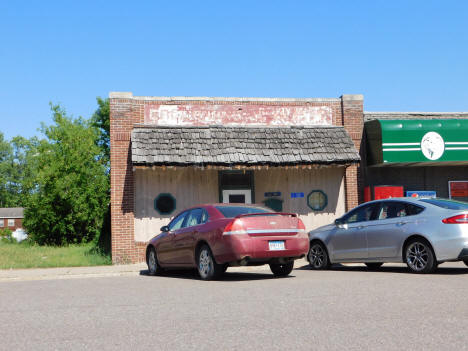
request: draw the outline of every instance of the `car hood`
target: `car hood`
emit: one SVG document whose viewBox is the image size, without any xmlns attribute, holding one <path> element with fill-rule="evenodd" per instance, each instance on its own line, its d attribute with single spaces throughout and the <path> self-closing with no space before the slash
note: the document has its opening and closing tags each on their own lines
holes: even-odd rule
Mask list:
<svg viewBox="0 0 468 351">
<path fill-rule="evenodd" d="M 335 224 L 333 223 L 331 224 L 325 225 L 317 228 L 309 232 L 309 235 L 314 235 L 323 232 L 329 231 L 335 228 Z"/>
</svg>

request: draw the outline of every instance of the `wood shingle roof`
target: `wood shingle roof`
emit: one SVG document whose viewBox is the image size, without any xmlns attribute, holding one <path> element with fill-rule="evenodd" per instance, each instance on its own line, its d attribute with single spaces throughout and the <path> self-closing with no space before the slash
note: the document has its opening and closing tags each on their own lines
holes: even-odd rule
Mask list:
<svg viewBox="0 0 468 351">
<path fill-rule="evenodd" d="M 247 126 L 240 127 L 212 126 L 189 127 L 185 126 L 164 127 L 160 126 L 135 126 L 131 134 L 132 148 L 132 162 L 136 165 L 176 165 L 180 166 L 203 165 L 270 165 L 275 166 L 305 164 L 348 164 L 358 162 L 360 157 L 350 137 L 343 127 L 331 126 L 293 126 L 289 127 Z"/>
</svg>

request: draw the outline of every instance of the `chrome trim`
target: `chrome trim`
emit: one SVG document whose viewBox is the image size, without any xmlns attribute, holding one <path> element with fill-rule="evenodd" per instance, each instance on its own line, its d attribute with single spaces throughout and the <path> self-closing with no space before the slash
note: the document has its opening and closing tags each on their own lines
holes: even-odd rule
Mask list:
<svg viewBox="0 0 468 351">
<path fill-rule="evenodd" d="M 245 231 L 245 230 L 234 231 L 224 232 L 223 234 L 227 235 L 240 234 L 254 234 L 275 233 L 289 233 L 293 232 L 294 233 L 298 233 L 305 232 L 305 230 L 303 229 L 260 229 L 256 230 L 249 230 Z"/>
</svg>

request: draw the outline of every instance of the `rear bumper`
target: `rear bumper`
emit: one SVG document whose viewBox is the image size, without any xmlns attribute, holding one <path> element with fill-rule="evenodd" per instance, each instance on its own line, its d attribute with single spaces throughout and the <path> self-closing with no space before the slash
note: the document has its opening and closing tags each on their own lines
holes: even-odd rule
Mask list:
<svg viewBox="0 0 468 351">
<path fill-rule="evenodd" d="M 276 262 L 282 262 L 303 257 L 306 255 L 309 249 L 309 241 L 307 233 L 301 233 L 290 236 L 261 236 L 239 235 L 225 235 L 220 239 L 221 241 L 217 246 L 218 250 L 214 253 L 217 263 L 244 264 L 258 264 Z M 269 250 L 269 241 L 284 241 L 285 250 Z"/>
</svg>

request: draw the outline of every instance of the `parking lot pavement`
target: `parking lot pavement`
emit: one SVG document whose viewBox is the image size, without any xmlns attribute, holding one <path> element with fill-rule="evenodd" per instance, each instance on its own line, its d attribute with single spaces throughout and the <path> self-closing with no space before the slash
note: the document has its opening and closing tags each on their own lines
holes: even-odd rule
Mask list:
<svg viewBox="0 0 468 351">
<path fill-rule="evenodd" d="M 20 269 L 0 270 L 0 282 L 5 281 L 45 280 L 83 278 L 101 277 L 122 276 L 134 276 L 142 274 L 147 268 L 146 263 L 138 263 L 136 264 L 104 266 L 78 267 L 45 268 L 37 269 Z M 268 265 L 263 266 L 251 267 L 233 267 L 229 268 L 230 271 L 235 272 L 271 271 Z M 300 267 L 306 265 L 308 261 L 304 260 L 295 260 L 295 267 Z"/>
<path fill-rule="evenodd" d="M 145 263 L 137 263 L 137 264 L 102 266 L 78 267 L 44 268 L 36 269 L 20 269 L 0 270 L 0 282 L 9 281 L 47 280 L 64 279 L 89 278 L 123 276 L 137 276 L 146 273 L 147 267 Z M 270 268 L 267 264 L 262 266 L 252 266 L 230 267 L 229 272 L 245 273 L 254 272 L 270 272 Z M 306 269 L 308 263 L 306 259 L 295 260 L 295 269 Z M 344 264 L 340 267 L 365 267 L 361 264 Z M 392 264 L 393 267 L 407 267 L 403 264 Z M 388 267 L 388 263 L 387 265 L 383 267 Z"/>
<path fill-rule="evenodd" d="M 436 274 L 424 275 L 409 274 L 403 265 L 384 265 L 379 271 L 371 272 L 362 265 L 343 266 L 339 265 L 328 271 L 313 271 L 299 262 L 291 277 L 276 279 L 262 267 L 242 272 L 240 268 L 229 268 L 223 280 L 206 282 L 199 280 L 194 271 L 179 271 L 156 277 L 148 276 L 144 268 L 136 275 L 67 279 L 16 281 L 0 281 L 0 350 L 81 350 L 85 349 L 118 350 L 275 350 L 290 349 L 313 350 L 414 349 L 437 350 L 465 349 L 468 342 L 468 293 L 468 268 L 459 263 L 442 264 Z"/>
</svg>

